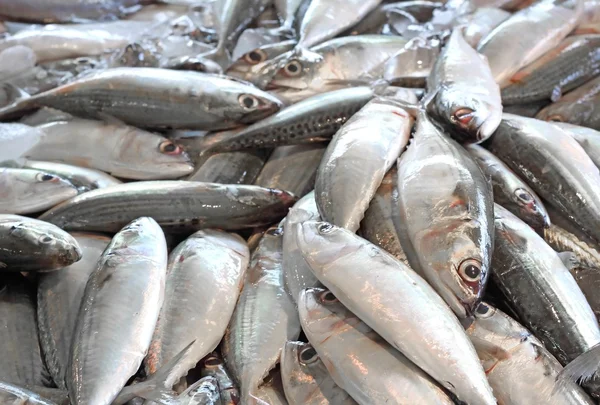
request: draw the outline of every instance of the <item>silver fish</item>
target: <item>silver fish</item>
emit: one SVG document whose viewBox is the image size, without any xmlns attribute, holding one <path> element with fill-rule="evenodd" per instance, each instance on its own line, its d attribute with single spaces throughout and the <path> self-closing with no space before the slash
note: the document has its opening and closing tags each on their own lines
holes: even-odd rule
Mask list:
<svg viewBox="0 0 600 405">
<path fill-rule="evenodd" d="M 282 248 L 283 230 L 271 227 L 264 235 L 253 254 L 240 297 L 224 338 L 222 350 L 227 366 L 240 386 L 241 403 L 250 405 L 260 403 L 257 399 L 257 389 L 269 372 L 279 361 L 283 345 L 289 340 L 295 340 L 300 332 L 300 324 L 294 302 L 284 289 L 282 261 Z"/>
<path fill-rule="evenodd" d="M 28 0 L 22 3 L 16 4 L 10 0 L 2 0 L 0 3 L 0 14 L 9 19 L 43 23 L 56 22 L 64 23 L 85 20 L 115 19 L 132 12 L 139 8 L 140 0 L 58 0 Z"/>
<path fill-rule="evenodd" d="M 3 404 L 12 405 L 57 405 L 56 403 L 41 396 L 34 392 L 28 390 L 28 389 L 3 381 L 0 384 L 0 400 Z"/>
<path fill-rule="evenodd" d="M 289 405 L 286 399 L 279 370 L 276 370 L 271 372 L 263 384 L 259 387 L 253 400 L 256 400 L 256 403 L 260 405 Z"/>
<path fill-rule="evenodd" d="M 73 237 L 56 226 L 46 222 L 31 218 L 16 215 L 0 214 L 0 269 L 6 271 L 44 271 L 58 269 L 72 264 L 80 260 L 82 256 L 81 250 Z"/>
<path fill-rule="evenodd" d="M 31 169 L 9 168 L 0 168 L 0 213 L 15 214 L 29 214 L 46 210 L 59 203 L 69 199 L 77 195 L 77 189 L 67 180 L 55 175 L 39 170 Z"/>
<path fill-rule="evenodd" d="M 187 180 L 194 181 L 209 182 L 227 184 L 254 184 L 257 177 L 263 168 L 268 157 L 268 153 L 264 150 L 244 150 L 244 151 L 213 153 L 198 167 L 196 171 L 187 178 Z"/>
<path fill-rule="evenodd" d="M 315 185 L 315 196 L 321 219 L 354 232 L 359 228 L 360 222 L 384 176 L 407 145 L 414 119 L 395 102 L 382 99 L 376 99 L 370 102 L 352 117 L 335 135 L 327 148 L 318 170 Z M 416 96 L 414 98 L 408 102 L 416 102 Z"/>
<path fill-rule="evenodd" d="M 303 328 L 309 340 L 322 360 L 336 384 L 350 394 L 357 403 L 362 405 L 405 404 L 440 404 L 449 405 L 454 403 L 425 373 L 392 347 L 356 316 L 343 306 L 330 291 L 322 289 L 304 289 L 300 295 L 298 307 Z"/>
<path fill-rule="evenodd" d="M 107 232 L 115 232 L 134 219 L 144 215 L 153 217 L 162 227 L 196 229 L 204 228 L 239 229 L 269 224 L 283 217 L 295 200 L 294 196 L 284 191 L 267 189 L 256 186 L 244 185 L 222 185 L 218 184 L 186 181 L 154 181 L 150 182 L 134 182 L 91 191 L 80 195 L 55 207 L 43 214 L 40 218 L 70 230 L 81 230 Z"/>
<path fill-rule="evenodd" d="M 511 16 L 511 13 L 500 8 L 486 7 L 479 7 L 468 19 L 468 23 L 463 32 L 465 41 L 472 47 L 476 48 L 482 39 L 501 23 Z"/>
<path fill-rule="evenodd" d="M 275 0 L 274 2 L 275 8 L 277 11 L 281 21 L 281 26 L 280 30 L 285 33 L 295 34 L 293 28 L 296 21 L 296 15 L 299 7 L 304 0 Z"/>
<path fill-rule="evenodd" d="M 149 347 L 164 296 L 167 261 L 166 242 L 162 231 L 156 222 L 150 218 L 139 218 L 126 226 L 115 236 L 102 255 L 86 286 L 74 333 L 69 367 L 66 380 L 70 398 L 74 405 L 108 405 L 112 403 L 128 380 L 138 369 Z"/>
<path fill-rule="evenodd" d="M 0 153 L 0 162 L 9 161 L 18 159 L 28 150 L 35 146 L 43 136 L 43 132 L 30 126 L 18 123 L 2 123 L 0 126 L 0 141 L 3 147 Z"/>
<path fill-rule="evenodd" d="M 98 170 L 53 162 L 49 162 L 30 160 L 24 160 L 23 165 L 24 168 L 35 169 L 54 174 L 66 179 L 81 191 L 88 191 L 100 188 L 103 188 L 123 183 L 121 181 L 105 173 Z"/>
<path fill-rule="evenodd" d="M 272 44 L 265 45 L 246 53 L 242 56 L 229 67 L 227 71 L 228 75 L 242 79 L 252 83 L 260 87 L 265 83 L 269 81 L 276 72 L 275 70 L 271 71 L 263 72 L 267 62 L 268 61 L 280 55 L 290 51 L 294 48 L 297 42 L 293 39 Z"/>
<path fill-rule="evenodd" d="M 414 139 L 398 161 L 398 175 L 397 179 L 399 220 L 400 226 L 397 230 L 402 246 L 413 269 L 427 280 L 459 317 L 464 317 L 474 310 L 482 297 L 489 273 L 493 241 L 493 203 L 492 190 L 480 168 L 470 155 L 454 141 L 438 130 L 425 115 L 418 116 Z"/>
<path fill-rule="evenodd" d="M 591 128 L 560 122 L 554 122 L 554 124 L 558 126 L 575 139 L 585 151 L 596 166 L 600 168 L 600 132 Z"/>
<path fill-rule="evenodd" d="M 45 362 L 55 384 L 60 388 L 66 390 L 65 377 L 68 365 L 72 338 L 85 287 L 91 273 L 95 270 L 98 260 L 106 247 L 110 242 L 110 238 L 100 235 L 80 233 L 82 234 L 72 234 L 82 251 L 82 259 L 78 262 L 57 271 L 40 274 L 38 281 L 37 305 L 37 317 L 40 339 L 40 343 Z"/>
<path fill-rule="evenodd" d="M 419 37 L 410 40 L 405 47 L 390 58 L 385 63 L 384 73 L 383 78 L 391 84 L 397 86 L 420 87 L 425 87 L 427 79 L 430 74 L 435 62 L 439 56 L 441 45 L 440 41 L 436 39 L 426 39 Z"/>
<path fill-rule="evenodd" d="M 218 352 L 213 352 L 204 359 L 201 363 L 201 377 L 212 376 L 217 379 L 221 398 L 222 405 L 239 405 L 239 391 L 232 379 L 227 369 L 226 369 L 222 359 L 218 354 Z"/>
<path fill-rule="evenodd" d="M 492 404 L 496 403 L 472 344 L 464 333 L 464 329 L 450 309 L 429 285 L 413 271 L 387 253 L 349 231 L 324 222 L 309 221 L 298 226 L 298 243 L 303 256 L 317 277 L 345 306 L 409 359 L 461 400 L 469 403 Z M 319 338 L 315 341 L 307 330 L 302 307 L 305 303 L 299 304 L 304 330 L 320 355 Z M 410 338 L 400 338 L 407 330 L 411 331 Z M 353 392 L 349 391 L 356 401 L 360 402 Z M 394 294 L 394 291 L 402 291 L 402 295 Z M 341 385 L 344 389 L 349 390 L 348 385 Z M 436 317 L 436 321 L 432 322 L 432 317 Z M 363 272 L 366 267 L 370 272 Z"/>
</svg>

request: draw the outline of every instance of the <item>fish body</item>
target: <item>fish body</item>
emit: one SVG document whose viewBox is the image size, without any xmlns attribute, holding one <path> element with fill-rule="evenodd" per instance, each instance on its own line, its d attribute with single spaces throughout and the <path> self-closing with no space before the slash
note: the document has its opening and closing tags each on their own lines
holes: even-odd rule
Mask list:
<svg viewBox="0 0 600 405">
<path fill-rule="evenodd" d="M 235 405 L 239 404 L 239 391 L 237 387 L 225 366 L 222 359 L 217 352 L 213 352 L 203 360 L 201 368 L 201 377 L 211 376 L 216 378 L 220 392 L 221 401 L 222 405 Z"/>
<path fill-rule="evenodd" d="M 439 56 L 441 46 L 440 41 L 436 39 L 424 40 L 423 38 L 417 37 L 409 41 L 404 48 L 399 51 L 385 62 L 383 78 L 391 84 L 396 86 L 417 87 L 425 87 L 427 80 L 436 61 Z"/>
<path fill-rule="evenodd" d="M 600 132 L 591 128 L 562 122 L 554 122 L 554 124 L 558 126 L 574 138 L 582 147 L 596 166 L 600 168 Z"/>
<path fill-rule="evenodd" d="M 264 45 L 244 54 L 227 69 L 227 74 L 231 76 L 236 77 L 254 84 L 262 89 L 271 78 L 277 71 L 270 69 L 264 69 L 267 65 L 268 61 L 280 55 L 290 51 L 294 48 L 297 42 L 294 40 L 290 40 Z"/>
<path fill-rule="evenodd" d="M 41 396 L 23 387 L 2 381 L 0 384 L 0 400 L 3 404 L 12 405 L 57 405 L 56 403 L 44 398 Z"/>
<path fill-rule="evenodd" d="M 85 20 L 107 20 L 116 19 L 129 13 L 134 11 L 139 8 L 140 0 L 32 0 L 28 0 L 17 4 L 10 0 L 2 0 L 0 3 L 0 15 L 8 18 L 12 20 L 20 20 L 32 22 L 45 23 L 55 22 L 62 23 L 75 22 Z"/>
<path fill-rule="evenodd" d="M 88 191 L 100 188 L 108 187 L 113 185 L 122 184 L 121 181 L 101 171 L 77 166 L 53 162 L 38 161 L 26 159 L 23 163 L 24 168 L 40 170 L 45 172 L 55 174 L 67 180 L 81 191 Z"/>
<path fill-rule="evenodd" d="M 476 48 L 482 39 L 488 35 L 491 31 L 504 21 L 511 16 L 511 13 L 500 8 L 488 7 L 478 7 L 469 20 L 465 29 L 464 30 L 464 38 L 466 42 L 474 48 Z"/>
<path fill-rule="evenodd" d="M 261 171 L 268 157 L 268 152 L 265 150 L 240 150 L 242 151 L 214 153 L 210 155 L 186 180 L 195 181 L 226 184 L 254 184 L 255 180 Z"/>
</svg>

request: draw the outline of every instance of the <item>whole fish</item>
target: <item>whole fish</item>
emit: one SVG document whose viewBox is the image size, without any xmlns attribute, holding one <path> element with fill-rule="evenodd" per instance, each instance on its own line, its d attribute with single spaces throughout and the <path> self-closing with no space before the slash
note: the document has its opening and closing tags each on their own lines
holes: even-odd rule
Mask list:
<svg viewBox="0 0 600 405">
<path fill-rule="evenodd" d="M 416 133 L 410 145 L 398 161 L 398 174 L 397 178 L 399 223 L 398 235 L 411 267 L 426 279 L 460 318 L 467 316 L 474 310 L 482 297 L 489 273 L 493 241 L 493 205 L 492 189 L 478 165 L 469 154 L 454 141 L 441 132 L 422 112 L 417 121 Z"/>
<path fill-rule="evenodd" d="M 493 191 L 494 201 L 502 206 L 521 219 L 538 232 L 543 232 L 544 229 L 550 226 L 550 218 L 541 200 L 532 189 L 498 158 L 482 147 L 478 145 L 468 145 L 467 150 L 474 158 L 486 176 L 490 180 L 493 187 Z"/>
<path fill-rule="evenodd" d="M 326 405 L 330 404 L 343 405 L 357 405 L 352 397 L 335 383 L 313 346 L 309 343 L 288 341 L 285 345 L 281 357 L 281 374 L 286 397 L 290 405 Z"/>
<path fill-rule="evenodd" d="M 317 170 L 327 146 L 319 142 L 314 144 L 282 146 L 275 149 L 257 177 L 254 184 L 264 187 L 286 190 L 299 197 L 303 196 L 313 189 Z"/>
<path fill-rule="evenodd" d="M 129 224 L 116 234 L 102 255 L 86 286 L 75 329 L 66 381 L 70 398 L 74 405 L 109 405 L 117 396 L 130 377 L 136 373 L 149 347 L 164 296 L 167 261 L 167 250 L 164 235 L 157 223 L 150 218 L 139 218 Z"/>
<path fill-rule="evenodd" d="M 392 255 L 409 267 L 408 260 L 399 240 L 392 217 L 396 207 L 392 198 L 392 194 L 397 174 L 397 169 L 394 165 L 385 176 L 371 201 L 363 219 L 360 224 L 359 235 Z"/>
<path fill-rule="evenodd" d="M 217 380 L 220 392 L 221 401 L 222 405 L 238 405 L 240 400 L 239 395 L 239 391 L 229 374 L 228 370 L 226 369 L 222 359 L 218 354 L 218 352 L 213 352 L 204 359 L 201 364 L 201 377 L 211 376 L 215 377 Z"/>
<path fill-rule="evenodd" d="M 227 184 L 254 184 L 255 180 L 261 171 L 268 157 L 268 152 L 265 150 L 245 150 L 241 151 L 216 153 L 211 154 L 197 169 L 186 180 Z"/>
<path fill-rule="evenodd" d="M 19 20 L 42 23 L 57 22 L 63 23 L 74 22 L 85 20 L 109 20 L 116 19 L 139 9 L 140 0 L 33 0 L 29 0 L 17 4 L 10 0 L 0 0 L 0 14 L 10 20 Z"/>
<path fill-rule="evenodd" d="M 257 389 L 269 372 L 279 361 L 283 345 L 289 340 L 296 340 L 300 332 L 300 324 L 294 302 L 284 289 L 282 261 L 282 248 L 283 230 L 273 227 L 266 232 L 253 254 L 240 297 L 225 335 L 222 348 L 225 362 L 240 387 L 241 404 L 257 404 Z"/>
<path fill-rule="evenodd" d="M 342 389 L 349 393 L 356 402 L 361 405 L 406 404 L 453 404 L 452 400 L 436 385 L 434 381 L 399 352 L 395 350 L 366 324 L 342 305 L 329 290 L 312 288 L 303 290 L 297 303 L 304 332 L 327 368 L 334 382 Z"/>
<path fill-rule="evenodd" d="M 218 345 L 224 334 L 235 307 L 249 259 L 250 254 L 244 240 L 237 235 L 215 230 L 203 230 L 195 233 L 180 244 L 171 252 L 168 264 L 164 305 L 162 306 L 157 325 L 145 363 L 146 374 L 153 374 L 165 363 L 172 359 L 190 342 L 195 341 L 192 350 L 180 364 L 180 369 L 172 372 L 165 384 L 169 388 L 173 385 Z M 182 312 L 181 307 L 187 307 L 186 311 Z"/>
<path fill-rule="evenodd" d="M 285 287 L 295 303 L 297 302 L 300 292 L 306 288 L 322 286 L 304 259 L 299 247 L 297 238 L 299 225 L 310 220 L 321 220 L 316 203 L 314 192 L 310 192 L 300 199 L 289 211 L 286 217 L 283 221 L 283 266 Z"/>
<path fill-rule="evenodd" d="M 583 0 L 576 0 L 572 2 L 561 0 L 540 0 L 514 14 L 494 29 L 479 43 L 478 51 L 487 58 L 494 78 L 501 88 L 510 83 L 510 78 L 518 71 L 557 46 L 576 26 L 583 12 Z"/>
<path fill-rule="evenodd" d="M 75 233 L 74 237 L 81 249 L 82 259 L 78 262 L 57 271 L 40 274 L 38 281 L 37 300 L 37 319 L 42 353 L 49 372 L 55 384 L 60 388 L 66 390 L 65 378 L 68 365 L 71 345 L 76 322 L 85 287 L 91 273 L 95 270 L 98 260 L 106 247 L 110 242 L 110 238 L 100 235 L 93 234 Z"/>
<path fill-rule="evenodd" d="M 542 343 L 525 328 L 502 312 L 486 303 L 482 303 L 475 313 L 474 321 L 466 330 L 481 360 L 489 382 L 499 403 L 519 405 L 538 404 L 591 405 L 595 402 L 577 384 L 570 382 L 567 386 L 555 391 L 557 387 L 556 377 L 563 367 L 544 347 Z"/>
<path fill-rule="evenodd" d="M 34 287 L 20 274 L 5 275 L 2 278 L 2 289 L 0 293 L 0 336 L 1 340 L 0 347 L 3 353 L 0 359 L 0 381 L 13 383 L 19 385 L 43 386 L 49 382 L 45 376 L 46 372 L 40 352 L 35 311 L 36 304 Z"/>
<path fill-rule="evenodd" d="M 36 393 L 17 385 L 2 381 L 0 384 L 0 400 L 3 404 L 12 405 L 60 405 L 39 395 Z"/>
<path fill-rule="evenodd" d="M 230 76 L 237 77 L 252 83 L 262 88 L 262 86 L 268 82 L 277 71 L 273 70 L 262 71 L 267 66 L 266 62 L 280 55 L 290 51 L 294 48 L 297 42 L 294 40 L 289 40 L 271 44 L 264 45 L 244 54 L 228 68 L 227 73 Z"/>
<path fill-rule="evenodd" d="M 24 111 L 44 106 L 56 108 L 77 115 L 94 118 L 109 116 L 135 126 L 157 128 L 180 128 L 214 130 L 231 128 L 241 124 L 254 122 L 270 115 L 280 108 L 281 102 L 274 97 L 248 84 L 224 77 L 188 71 L 174 71 L 166 69 L 148 68 L 113 68 L 83 77 L 75 81 L 52 90 L 18 101 L 12 105 L 0 110 L 0 117 L 5 118 L 22 114 Z"/>
<path fill-rule="evenodd" d="M 382 181 L 385 174 L 395 162 L 408 143 L 413 122 L 413 118 L 393 100 L 375 99 L 367 104 L 339 129 L 329 144 L 319 167 L 315 183 L 315 197 L 321 218 L 326 221 L 354 232 L 358 229 L 371 200 Z M 416 96 L 410 101 L 416 102 Z"/>
<path fill-rule="evenodd" d="M 502 160 L 532 187 L 535 192 L 564 215 L 569 218 L 596 240 L 600 240 L 600 172 L 579 144 L 570 136 L 561 129 L 549 123 L 534 119 L 505 114 L 501 124 L 487 146 L 489 150 Z"/>
<path fill-rule="evenodd" d="M 597 77 L 562 97 L 556 102 L 545 108 L 536 115 L 536 118 L 548 121 L 565 122 L 600 130 L 600 77 Z"/>
<path fill-rule="evenodd" d="M 507 104 L 522 104 L 545 100 L 556 101 L 564 94 L 580 86 L 600 73 L 600 35 L 583 35 L 567 37 L 559 45 L 531 64 L 520 70 L 510 78 L 510 82 L 508 86 L 502 89 L 502 103 Z"/>
<path fill-rule="evenodd" d="M 499 88 L 495 81 L 487 61 L 478 54 L 465 40 L 460 28 L 455 28 L 452 33 L 448 42 L 437 59 L 427 82 L 427 110 L 431 117 L 448 129 L 453 137 L 462 142 L 473 143 L 481 142 L 490 137 L 500 123 L 502 116 L 502 104 Z"/>
<path fill-rule="evenodd" d="M 55 174 L 67 180 L 81 191 L 88 191 L 100 188 L 108 187 L 113 185 L 122 184 L 121 181 L 101 171 L 93 169 L 53 162 L 49 162 L 30 160 L 24 160 L 23 165 L 24 168 L 40 170 L 49 173 Z"/>
<path fill-rule="evenodd" d="M 368 84 L 383 76 L 384 63 L 405 46 L 408 40 L 398 37 L 379 35 L 362 35 L 332 39 L 309 50 L 321 56 L 317 59 L 313 60 L 301 58 L 288 54 L 283 54 L 268 62 L 264 69 L 275 68 L 277 71 L 267 87 L 275 90 L 275 94 L 291 102 L 296 102 L 317 94 L 342 88 L 358 83 Z"/>
<path fill-rule="evenodd" d="M 145 180 L 179 178 L 192 172 L 193 165 L 188 156 L 179 145 L 159 135 L 122 124 L 110 124 L 106 122 L 75 118 L 68 121 L 58 121 L 45 124 L 38 127 L 45 134 L 37 145 L 25 153 L 25 157 L 36 160 L 57 161 L 101 170 L 122 178 Z"/>
<path fill-rule="evenodd" d="M 557 254 L 539 235 L 523 222 L 501 206 L 496 205 L 494 214 L 496 230 L 495 247 L 493 258 L 493 278 L 509 301 L 511 307 L 523 322 L 544 344 L 547 349 L 564 365 L 600 342 L 600 329 L 595 316 L 579 287 Z"/>
<path fill-rule="evenodd" d="M 294 144 L 327 140 L 336 133 L 341 126 L 373 98 L 374 93 L 369 87 L 355 87 L 315 95 L 294 105 L 290 106 L 267 118 L 245 128 L 233 135 L 222 140 L 209 147 L 210 151 L 228 151 L 252 148 L 263 148 Z"/>
<path fill-rule="evenodd" d="M 600 131 L 595 130 L 587 127 L 560 122 L 554 122 L 554 124 L 558 126 L 575 139 L 585 151 L 596 166 L 600 168 Z"/>
<path fill-rule="evenodd" d="M 478 7 L 475 11 L 469 18 L 463 33 L 465 41 L 474 48 L 477 48 L 481 40 L 485 37 L 495 28 L 511 16 L 511 13 L 500 8 L 488 7 Z"/>
<path fill-rule="evenodd" d="M 15 214 L 29 214 L 46 210 L 59 203 L 69 199 L 77 195 L 77 189 L 67 180 L 55 175 L 40 170 L 13 168 L 0 168 L 0 213 Z"/>
<path fill-rule="evenodd" d="M 450 309 L 429 285 L 413 271 L 387 253 L 349 231 L 324 222 L 309 221 L 300 225 L 298 231 L 298 243 L 303 256 L 317 277 L 345 306 L 409 359 L 459 399 L 467 403 L 496 404 L 495 400 L 473 347 L 459 322 Z M 319 340 L 314 341 L 311 332 L 306 330 L 304 301 L 299 307 L 305 333 L 321 355 Z M 349 391 L 355 400 L 360 402 L 353 392 Z M 410 330 L 410 337 L 406 336 L 406 330 Z M 368 273 L 362 270 L 366 268 L 370 269 Z M 348 391 L 348 386 L 340 385 Z M 392 292 L 402 291 L 401 295 Z"/>
<path fill-rule="evenodd" d="M 0 270 L 9 271 L 44 271 L 58 269 L 72 264 L 80 260 L 82 256 L 82 252 L 75 239 L 70 235 L 54 225 L 35 219 L 16 215 L 0 214 Z"/>
<path fill-rule="evenodd" d="M 187 181 L 153 181 L 127 183 L 84 193 L 45 212 L 40 218 L 70 230 L 82 230 L 106 232 L 115 232 L 134 219 L 144 215 L 152 217 L 162 226 L 174 229 L 199 229 L 204 228 L 239 229 L 269 224 L 283 217 L 296 198 L 287 192 L 246 185 L 225 185 Z"/>
</svg>

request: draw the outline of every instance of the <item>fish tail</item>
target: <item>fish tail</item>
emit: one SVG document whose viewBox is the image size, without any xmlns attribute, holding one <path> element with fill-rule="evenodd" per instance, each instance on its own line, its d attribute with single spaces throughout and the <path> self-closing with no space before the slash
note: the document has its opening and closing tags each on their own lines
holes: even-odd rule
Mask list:
<svg viewBox="0 0 600 405">
<path fill-rule="evenodd" d="M 584 383 L 592 378 L 599 371 L 600 361 L 600 342 L 576 358 L 572 361 L 561 371 L 557 377 L 557 389 L 559 389 L 570 381 L 575 381 L 579 383 Z"/>
</svg>

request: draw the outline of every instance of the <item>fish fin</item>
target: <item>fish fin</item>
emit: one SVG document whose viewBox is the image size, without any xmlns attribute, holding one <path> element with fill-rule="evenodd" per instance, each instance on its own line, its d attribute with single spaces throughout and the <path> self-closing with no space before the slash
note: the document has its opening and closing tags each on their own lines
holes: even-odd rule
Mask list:
<svg viewBox="0 0 600 405">
<path fill-rule="evenodd" d="M 94 114 L 98 119 L 104 122 L 109 125 L 119 126 L 123 126 L 127 125 L 121 120 L 109 114 L 102 112 L 98 112 Z"/>
<path fill-rule="evenodd" d="M 566 251 L 564 252 L 557 253 L 559 257 L 567 269 L 571 270 L 579 266 L 580 262 L 577 256 L 574 252 Z"/>
<path fill-rule="evenodd" d="M 591 379 L 599 371 L 600 359 L 600 343 L 595 345 L 587 351 L 576 358 L 572 361 L 561 371 L 557 377 L 557 390 L 565 386 L 569 380 L 581 383 L 583 383 Z"/>
<path fill-rule="evenodd" d="M 216 61 L 202 55 L 196 57 L 184 56 L 170 60 L 160 67 L 175 70 L 187 70 L 198 71 L 206 73 L 223 74 L 223 67 Z"/>
<path fill-rule="evenodd" d="M 212 69 L 217 69 L 218 65 L 218 73 L 221 73 L 225 70 L 232 64 L 231 55 L 226 49 L 218 46 L 216 48 L 210 51 L 200 54 L 193 58 L 194 60 L 199 61 L 203 61 L 202 63 L 203 65 Z M 214 71 L 210 73 L 215 73 Z"/>
<path fill-rule="evenodd" d="M 194 340 L 180 352 L 168 362 L 161 367 L 145 381 L 125 387 L 119 395 L 112 405 L 118 405 L 123 404 L 136 397 L 140 397 L 149 400 L 165 405 L 172 405 L 177 403 L 176 398 L 177 394 L 169 387 L 167 387 L 167 381 L 171 380 L 173 374 L 180 374 L 181 361 L 188 357 L 196 341 Z"/>
<path fill-rule="evenodd" d="M 34 113 L 22 118 L 20 121 L 22 123 L 31 126 L 38 126 L 54 122 L 59 122 L 70 121 L 74 119 L 72 115 L 62 111 L 48 107 L 43 107 Z"/>
</svg>

